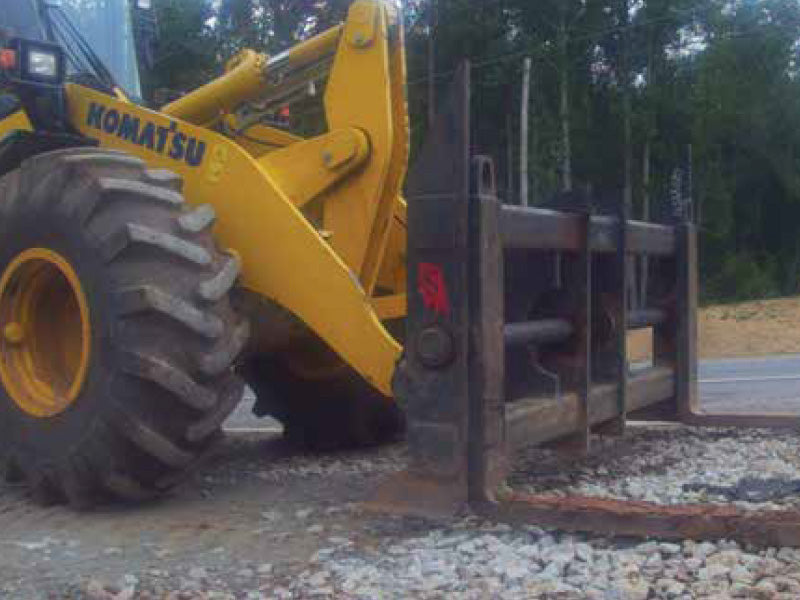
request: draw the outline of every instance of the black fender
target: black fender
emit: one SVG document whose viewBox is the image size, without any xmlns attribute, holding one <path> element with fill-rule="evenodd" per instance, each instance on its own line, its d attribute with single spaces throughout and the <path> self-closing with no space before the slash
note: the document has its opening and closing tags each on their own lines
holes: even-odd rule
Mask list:
<svg viewBox="0 0 800 600">
<path fill-rule="evenodd" d="M 25 160 L 40 154 L 56 150 L 79 147 L 98 146 L 97 141 L 80 135 L 61 132 L 51 132 L 16 130 L 0 139 L 0 177 L 18 168 Z"/>
</svg>

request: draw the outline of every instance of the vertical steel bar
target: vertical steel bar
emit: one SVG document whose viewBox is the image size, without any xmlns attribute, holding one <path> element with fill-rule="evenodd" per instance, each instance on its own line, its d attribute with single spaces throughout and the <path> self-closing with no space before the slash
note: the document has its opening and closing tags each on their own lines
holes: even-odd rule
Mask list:
<svg viewBox="0 0 800 600">
<path fill-rule="evenodd" d="M 628 246 L 628 215 L 629 208 L 627 204 L 623 203 L 619 207 L 618 244 L 616 258 L 618 272 L 620 296 L 617 301 L 616 312 L 616 320 L 619 324 L 617 332 L 618 370 L 618 405 L 620 413 L 618 420 L 618 429 L 620 433 L 624 433 L 628 409 L 627 397 L 628 391 L 628 375 L 629 371 L 627 345 L 628 313 L 628 297 L 626 291 L 628 287 L 628 270 L 627 266 Z"/>
<path fill-rule="evenodd" d="M 678 414 L 682 420 L 690 420 L 691 414 L 699 412 L 697 384 L 697 319 L 698 297 L 698 254 L 696 225 L 687 221 L 676 226 L 677 248 L 676 256 L 677 262 L 677 327 L 676 386 L 677 406 Z"/>
<path fill-rule="evenodd" d="M 495 500 L 495 491 L 506 476 L 508 459 L 506 450 L 504 381 L 505 377 L 504 308 L 504 285 L 503 252 L 499 228 L 500 203 L 496 195 L 492 163 L 487 157 L 475 157 L 473 164 L 473 195 L 470 200 L 472 212 L 472 234 L 470 262 L 473 267 L 471 274 L 474 296 L 470 303 L 473 327 L 470 378 L 469 488 L 471 502 L 491 502 Z"/>
<path fill-rule="evenodd" d="M 583 452 L 589 452 L 590 436 L 590 404 L 592 380 L 592 269 L 593 259 L 591 245 L 591 210 L 588 206 L 582 222 L 581 230 L 583 245 L 579 259 L 579 271 L 577 276 L 579 285 L 578 292 L 581 296 L 583 303 L 579 318 L 580 322 L 578 330 L 582 332 L 583 338 L 580 342 L 579 353 L 579 363 L 582 367 L 579 377 L 579 387 L 578 391 L 580 406 L 578 424 L 577 441 L 579 445 L 577 449 Z"/>
<path fill-rule="evenodd" d="M 629 317 L 629 297 L 627 291 L 629 287 L 628 224 L 629 209 L 625 203 L 620 203 L 618 207 L 617 228 L 617 244 L 614 260 L 614 286 L 613 299 L 611 308 L 613 320 L 615 324 L 616 348 L 615 366 L 617 387 L 617 405 L 619 416 L 602 426 L 602 432 L 611 435 L 622 435 L 625 431 L 628 410 L 629 372 L 627 346 L 628 323 Z"/>
<path fill-rule="evenodd" d="M 453 514 L 464 508 L 469 500 L 470 376 L 471 347 L 470 231 L 470 66 L 466 61 L 456 74 L 450 93 L 409 175 L 407 186 L 408 208 L 408 314 L 406 322 L 407 341 L 403 358 L 396 369 L 393 387 L 398 403 L 406 409 L 409 453 L 409 469 L 386 482 L 377 493 L 374 503 L 387 509 L 420 514 Z"/>
<path fill-rule="evenodd" d="M 669 368 L 677 373 L 686 357 L 682 355 L 681 337 L 680 331 L 687 308 L 684 304 L 686 293 L 682 284 L 682 270 L 696 268 L 689 265 L 685 261 L 696 260 L 696 254 L 692 259 L 681 249 L 682 239 L 679 225 L 673 225 L 675 244 L 675 252 L 670 256 L 648 261 L 652 269 L 649 275 L 649 284 L 661 291 L 661 297 L 655 299 L 659 304 L 659 308 L 665 310 L 667 317 L 653 326 L 653 362 L 656 366 Z M 679 410 L 680 393 L 676 384 L 676 393 L 673 397 L 656 405 L 635 411 L 630 417 L 635 420 L 648 421 L 679 421 L 684 419 Z"/>
<path fill-rule="evenodd" d="M 577 254 L 572 260 L 571 276 L 567 283 L 573 290 L 578 302 L 578 313 L 574 315 L 576 332 L 578 337 L 572 372 L 570 378 L 575 387 L 578 401 L 575 432 L 556 443 L 556 447 L 563 452 L 577 454 L 585 454 L 589 451 L 590 439 L 591 407 L 590 403 L 592 378 L 592 252 L 590 243 L 591 231 L 591 212 L 587 206 L 585 213 L 581 213 L 579 230 L 581 246 Z"/>
</svg>

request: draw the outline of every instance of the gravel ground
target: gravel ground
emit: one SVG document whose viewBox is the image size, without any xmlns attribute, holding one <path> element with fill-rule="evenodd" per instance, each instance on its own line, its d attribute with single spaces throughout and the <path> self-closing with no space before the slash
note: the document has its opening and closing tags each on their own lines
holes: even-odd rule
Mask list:
<svg viewBox="0 0 800 600">
<path fill-rule="evenodd" d="M 680 544 L 653 541 L 637 543 L 546 532 L 536 527 L 515 530 L 508 526 L 465 520 L 446 528 L 437 528 L 426 535 L 398 542 L 387 542 L 367 553 L 344 544 L 317 552 L 312 566 L 277 597 L 396 598 L 520 598 L 645 600 L 649 598 L 677 599 L 716 598 L 797 599 L 800 595 L 800 552 L 788 549 L 747 550 L 730 541 Z"/>
<path fill-rule="evenodd" d="M 570 459 L 549 450 L 532 449 L 522 454 L 514 465 L 517 469 L 511 478 L 511 487 L 530 492 L 642 500 L 663 504 L 710 502 L 730 502 L 745 509 L 758 510 L 797 507 L 800 503 L 800 438 L 799 432 L 716 428 L 692 428 L 675 425 L 632 426 L 623 438 L 609 437 L 596 439 L 597 451 L 585 459 Z"/>
<path fill-rule="evenodd" d="M 59 508 L 32 507 L 21 488 L 0 487 L 0 600 L 163 600 L 264 599 L 515 598 L 625 600 L 750 598 L 784 600 L 800 598 L 800 550 L 742 547 L 731 541 L 675 543 L 594 537 L 492 523 L 467 516 L 446 522 L 374 515 L 359 508 L 382 479 L 403 468 L 407 451 L 400 445 L 362 452 L 323 456 L 292 454 L 277 437 L 236 436 L 224 444 L 217 459 L 171 497 L 148 507 L 115 507 L 86 515 Z M 690 430 L 679 427 L 633 427 L 623 439 L 599 440 L 599 456 L 565 462 L 546 450 L 531 450 L 520 456 L 524 468 L 514 473 L 510 483 L 517 488 L 647 499 L 665 502 L 728 499 L 748 494 L 748 508 L 796 505 L 798 492 L 792 479 L 797 471 L 797 434 L 723 430 Z M 771 485 L 760 487 L 747 479 L 756 473 Z M 684 484 L 712 486 L 712 491 L 684 490 Z M 753 490 L 769 499 L 753 499 Z"/>
</svg>

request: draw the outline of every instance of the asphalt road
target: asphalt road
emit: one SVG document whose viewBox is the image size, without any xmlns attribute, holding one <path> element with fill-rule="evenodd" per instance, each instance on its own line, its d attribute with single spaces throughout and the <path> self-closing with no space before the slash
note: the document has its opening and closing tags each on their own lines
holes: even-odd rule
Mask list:
<svg viewBox="0 0 800 600">
<path fill-rule="evenodd" d="M 701 361 L 699 369 L 699 390 L 703 408 L 710 412 L 787 412 L 800 414 L 800 354 L 777 356 L 728 359 Z M 243 401 L 225 424 L 226 429 L 240 431 L 281 431 L 281 425 L 272 419 L 256 419 L 251 412 L 254 397 L 247 392 Z"/>
<path fill-rule="evenodd" d="M 777 412 L 800 413 L 800 355 L 778 356 L 702 361 L 699 370 L 699 384 L 701 401 L 704 409 L 710 412 Z"/>
</svg>

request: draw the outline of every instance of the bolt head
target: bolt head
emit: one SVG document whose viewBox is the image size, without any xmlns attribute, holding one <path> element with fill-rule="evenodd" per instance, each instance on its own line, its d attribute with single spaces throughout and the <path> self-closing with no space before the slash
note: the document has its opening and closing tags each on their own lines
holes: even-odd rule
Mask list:
<svg viewBox="0 0 800 600">
<path fill-rule="evenodd" d="M 454 357 L 455 352 L 454 343 L 451 335 L 445 328 L 440 325 L 433 325 L 422 330 L 417 338 L 416 345 L 417 355 L 421 363 L 428 368 L 442 368 L 449 364 Z"/>
<path fill-rule="evenodd" d="M 10 323 L 6 324 L 3 330 L 4 339 L 11 344 L 18 344 L 22 342 L 24 338 L 24 331 L 21 325 L 15 321 Z"/>
</svg>

